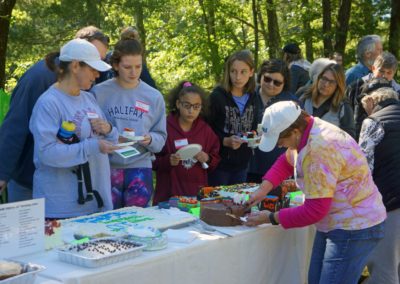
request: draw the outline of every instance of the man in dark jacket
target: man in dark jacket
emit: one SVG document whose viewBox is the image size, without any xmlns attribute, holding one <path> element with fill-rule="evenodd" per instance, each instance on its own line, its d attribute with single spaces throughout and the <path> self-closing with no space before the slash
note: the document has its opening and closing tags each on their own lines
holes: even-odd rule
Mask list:
<svg viewBox="0 0 400 284">
<path fill-rule="evenodd" d="M 385 235 L 371 254 L 368 264 L 370 276 L 366 283 L 380 283 L 395 284 L 400 283 L 400 183 L 400 105 L 398 95 L 392 88 L 381 88 L 362 98 L 362 103 L 369 116 L 363 122 L 361 131 L 359 144 L 366 155 L 373 177 L 374 181 L 383 197 L 383 201 L 387 211 L 387 216 L 385 228 Z"/>
<path fill-rule="evenodd" d="M 388 52 L 384 52 L 376 58 L 372 67 L 372 73 L 358 79 L 346 88 L 346 95 L 350 102 L 354 112 L 354 119 L 356 127 L 356 137 L 358 140 L 362 122 L 367 116 L 361 104 L 361 100 L 364 95 L 382 87 L 392 87 L 395 91 L 400 92 L 400 85 L 393 79 L 399 65 L 395 56 Z"/>
<path fill-rule="evenodd" d="M 0 193 L 5 189 L 8 182 L 8 199 L 12 202 L 32 199 L 32 192 L 33 176 L 35 168 L 33 162 L 33 137 L 29 130 L 29 122 L 33 108 L 40 95 L 46 91 L 50 86 L 56 82 L 56 74 L 51 71 L 46 65 L 45 60 L 41 60 L 28 69 L 23 75 L 12 92 L 9 110 L 0 129 Z M 108 47 L 109 39 L 97 28 L 93 26 L 89 26 L 79 30 L 75 37 L 85 39 L 95 45 L 102 57 L 105 57 Z"/>
</svg>

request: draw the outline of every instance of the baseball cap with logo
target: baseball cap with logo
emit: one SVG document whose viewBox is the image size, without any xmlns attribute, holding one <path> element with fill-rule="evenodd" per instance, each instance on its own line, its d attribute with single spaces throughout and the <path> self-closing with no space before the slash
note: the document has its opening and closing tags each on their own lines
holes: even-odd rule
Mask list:
<svg viewBox="0 0 400 284">
<path fill-rule="evenodd" d="M 111 69 L 110 65 L 101 60 L 99 52 L 93 44 L 85 40 L 81 39 L 75 39 L 68 42 L 61 48 L 60 52 L 59 61 L 70 62 L 75 60 L 83 62 L 90 66 L 96 70 L 102 72 Z"/>
<path fill-rule="evenodd" d="M 274 149 L 276 145 L 279 138 L 280 133 L 287 129 L 291 125 L 297 120 L 301 113 L 301 109 L 299 105 L 298 105 L 292 101 L 282 101 L 274 104 L 266 108 L 262 121 L 262 132 L 263 132 L 259 146 L 261 151 L 268 152 Z"/>
</svg>

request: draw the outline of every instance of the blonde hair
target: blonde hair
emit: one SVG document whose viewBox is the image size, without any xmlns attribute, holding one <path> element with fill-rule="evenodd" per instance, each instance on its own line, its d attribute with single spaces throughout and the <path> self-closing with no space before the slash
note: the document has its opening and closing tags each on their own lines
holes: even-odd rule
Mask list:
<svg viewBox="0 0 400 284">
<path fill-rule="evenodd" d="M 345 78 L 343 69 L 340 65 L 335 63 L 336 64 L 330 64 L 323 69 L 322 70 L 317 77 L 317 80 L 312 84 L 311 91 L 305 94 L 305 98 L 311 98 L 313 102 L 316 102 L 319 95 L 318 86 L 319 82 L 326 71 L 331 71 L 334 77 L 337 84 L 336 89 L 333 95 L 332 94 L 332 99 L 330 108 L 333 112 L 337 112 L 339 109 L 340 103 L 344 100 L 345 96 Z"/>
</svg>

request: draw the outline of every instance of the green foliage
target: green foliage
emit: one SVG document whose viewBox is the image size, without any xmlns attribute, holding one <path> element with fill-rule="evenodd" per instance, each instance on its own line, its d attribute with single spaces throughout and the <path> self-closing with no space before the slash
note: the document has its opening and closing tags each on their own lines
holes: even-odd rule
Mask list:
<svg viewBox="0 0 400 284">
<path fill-rule="evenodd" d="M 112 45 L 117 42 L 121 28 L 135 24 L 135 12 L 142 10 L 146 35 L 147 62 L 151 73 L 163 93 L 167 93 L 177 82 L 184 79 L 193 81 L 210 90 L 216 83 L 216 78 L 221 76 L 224 60 L 232 52 L 241 49 L 248 49 L 255 53 L 255 40 L 252 11 L 252 1 L 248 0 L 233 1 L 225 0 L 118 0 L 19 0 L 14 10 L 8 44 L 6 90 L 10 92 L 24 71 L 32 64 L 45 56 L 48 52 L 57 50 L 67 41 L 72 38 L 79 28 L 92 24 L 97 26 L 110 36 Z M 304 51 L 305 38 L 312 38 L 314 57 L 317 58 L 323 55 L 322 12 L 321 0 L 284 0 L 274 2 L 277 12 L 279 28 L 282 44 L 292 41 L 300 42 Z M 346 48 L 347 58 L 354 59 L 354 47 L 361 36 L 372 33 L 383 35 L 386 40 L 390 12 L 390 0 L 353 0 L 348 43 Z M 268 45 L 260 33 L 259 48 L 259 62 L 267 58 Z M 340 0 L 331 0 L 332 29 L 334 32 Z M 267 0 L 258 0 L 264 22 L 267 23 Z M 304 21 L 310 23 L 310 30 L 304 30 Z M 209 38 L 207 32 L 214 28 L 215 33 Z M 212 24 L 207 26 L 205 16 Z M 201 6 L 202 1 L 206 8 L 204 12 Z M 348 60 L 353 65 L 355 60 Z"/>
<path fill-rule="evenodd" d="M 2 123 L 4 118 L 8 111 L 9 105 L 10 95 L 6 93 L 3 89 L 0 89 L 0 126 Z"/>
</svg>

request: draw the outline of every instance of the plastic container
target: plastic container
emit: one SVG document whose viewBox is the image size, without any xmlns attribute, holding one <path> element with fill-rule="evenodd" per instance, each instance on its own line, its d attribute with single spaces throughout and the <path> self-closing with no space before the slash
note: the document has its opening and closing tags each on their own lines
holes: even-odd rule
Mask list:
<svg viewBox="0 0 400 284">
<path fill-rule="evenodd" d="M 145 245 L 143 250 L 147 251 L 151 251 L 160 250 L 166 248 L 168 243 L 168 237 L 159 230 L 153 227 L 148 226 L 144 226 L 140 224 L 136 224 L 126 229 L 125 233 L 127 234 L 125 238 L 136 243 L 140 243 Z"/>
</svg>

